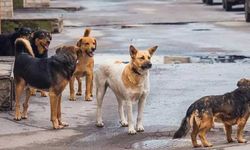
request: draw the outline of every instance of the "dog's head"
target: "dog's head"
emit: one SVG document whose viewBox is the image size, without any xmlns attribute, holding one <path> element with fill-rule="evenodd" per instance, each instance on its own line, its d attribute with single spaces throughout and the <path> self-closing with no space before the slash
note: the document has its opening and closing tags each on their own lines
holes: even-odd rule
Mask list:
<svg viewBox="0 0 250 150">
<path fill-rule="evenodd" d="M 237 83 L 237 86 L 240 87 L 250 87 L 250 80 L 244 78 L 240 79 Z"/>
<path fill-rule="evenodd" d="M 132 44 L 129 49 L 131 58 L 132 67 L 133 67 L 132 69 L 139 74 L 144 72 L 152 67 L 151 58 L 158 47 L 159 46 L 155 46 L 145 51 L 143 51 L 136 49 Z"/>
<path fill-rule="evenodd" d="M 32 32 L 31 28 L 26 27 L 22 27 L 20 28 L 15 28 L 15 32 L 17 36 L 17 38 L 23 38 L 29 40 L 33 31 Z"/>
<path fill-rule="evenodd" d="M 51 33 L 45 30 L 39 30 L 35 32 L 34 32 L 32 37 L 32 41 L 36 46 L 39 54 L 43 54 L 48 51 L 49 46 L 52 39 Z"/>
<path fill-rule="evenodd" d="M 94 51 L 96 50 L 97 44 L 96 39 L 92 37 L 90 37 L 90 35 L 91 29 L 87 28 L 89 29 L 86 29 L 83 38 L 82 36 L 80 40 L 78 40 L 77 45 L 79 47 L 90 57 L 93 57 L 94 55 Z"/>
</svg>

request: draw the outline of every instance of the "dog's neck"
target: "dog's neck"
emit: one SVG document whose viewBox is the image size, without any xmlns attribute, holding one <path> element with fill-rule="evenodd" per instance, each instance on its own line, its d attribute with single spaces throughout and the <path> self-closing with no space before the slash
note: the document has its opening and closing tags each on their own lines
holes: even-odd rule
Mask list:
<svg viewBox="0 0 250 150">
<path fill-rule="evenodd" d="M 127 88 L 131 88 L 133 89 L 138 87 L 143 86 L 145 80 L 148 74 L 148 72 L 144 74 L 141 73 L 137 71 L 135 67 L 130 63 L 126 65 L 123 71 L 122 75 L 122 79 L 124 84 Z"/>
</svg>

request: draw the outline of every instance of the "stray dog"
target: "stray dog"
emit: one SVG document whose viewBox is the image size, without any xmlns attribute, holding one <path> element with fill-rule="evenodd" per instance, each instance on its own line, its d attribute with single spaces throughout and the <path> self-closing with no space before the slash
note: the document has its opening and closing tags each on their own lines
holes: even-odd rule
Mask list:
<svg viewBox="0 0 250 150">
<path fill-rule="evenodd" d="M 157 48 L 157 46 L 150 48 L 146 51 L 138 51 L 135 47 L 131 45 L 129 50 L 130 52 L 131 60 L 129 64 L 127 64 L 116 62 L 112 64 L 107 64 L 101 65 L 99 69 L 96 72 L 95 76 L 96 86 L 97 108 L 97 122 L 96 127 L 103 127 L 104 125 L 102 118 L 102 111 L 101 109 L 103 100 L 107 87 L 110 87 L 116 96 L 118 103 L 118 108 L 120 119 L 121 126 L 125 127 L 128 126 L 128 134 L 136 134 L 136 131 L 143 132 L 144 131 L 143 122 L 143 116 L 144 106 L 147 96 L 149 92 L 149 69 L 152 67 L 151 58 Z M 138 114 L 137 119 L 136 130 L 135 129 L 133 124 L 132 103 L 136 102 L 138 103 Z M 128 121 L 125 119 L 123 107 L 124 102 L 127 104 L 127 109 Z"/>
<path fill-rule="evenodd" d="M 50 102 L 51 108 L 51 118 L 52 124 L 54 129 L 59 129 L 69 125 L 67 123 L 63 123 L 61 119 L 61 100 L 62 92 L 68 83 L 74 72 L 76 65 L 77 57 L 82 54 L 81 49 L 75 46 L 67 46 L 57 49 L 56 54 L 49 58 L 34 58 L 26 53 L 22 53 L 17 56 L 14 65 L 14 76 L 16 87 L 15 91 L 16 93 L 15 97 L 16 101 L 15 110 L 15 120 L 27 119 L 27 113 L 28 105 L 31 93 L 29 88 L 26 89 L 26 96 L 25 101 L 23 104 L 23 113 L 20 112 L 20 107 L 19 103 L 22 92 L 23 93 L 25 86 L 28 86 L 49 91 Z"/>
<path fill-rule="evenodd" d="M 77 46 L 83 51 L 83 55 L 80 57 L 79 58 L 75 71 L 69 85 L 70 87 L 70 96 L 69 100 L 74 101 L 77 99 L 75 97 L 74 82 L 76 78 L 78 82 L 78 92 L 75 94 L 78 95 L 82 95 L 82 84 L 81 77 L 86 76 L 86 83 L 85 100 L 87 101 L 91 101 L 93 96 L 92 92 L 93 86 L 93 77 L 94 57 L 94 52 L 96 49 L 97 44 L 95 38 L 89 36 L 91 31 L 90 29 L 86 29 L 83 37 L 77 42 Z"/>
<path fill-rule="evenodd" d="M 223 95 L 211 96 L 206 96 L 194 102 L 188 109 L 185 117 L 182 121 L 180 128 L 176 131 L 173 138 L 180 138 L 186 135 L 191 127 L 192 128 L 191 137 L 193 147 L 202 147 L 197 142 L 196 136 L 199 135 L 201 142 L 204 147 L 210 147 L 213 145 L 207 141 L 206 137 L 206 133 L 214 126 L 214 122 L 222 122 L 225 127 L 225 131 L 228 143 L 233 142 L 233 140 L 231 136 L 232 132 L 232 125 L 238 124 L 237 137 L 237 142 L 242 143 L 248 142 L 243 138 L 243 130 L 248 119 L 250 114 L 249 103 L 250 105 L 250 80 L 245 79 L 241 79 L 237 84 L 238 88 L 231 92 L 227 93 Z"/>
<path fill-rule="evenodd" d="M 48 58 L 48 50 L 50 43 L 52 39 L 51 33 L 45 30 L 39 30 L 34 32 L 32 37 L 30 41 L 31 43 L 32 49 L 34 53 L 35 57 L 40 58 Z M 40 90 L 42 98 L 43 97 L 47 97 L 46 92 L 41 90 Z M 32 88 L 31 89 L 31 95 L 36 95 L 36 89 Z"/>
<path fill-rule="evenodd" d="M 8 34 L 1 34 L 0 37 L 0 56 L 15 56 L 15 47 L 14 47 L 16 39 L 19 38 L 21 38 L 29 40 L 29 39 L 31 35 L 32 31 L 30 28 L 26 28 L 24 27 L 22 28 L 16 28 L 14 33 Z"/>
</svg>

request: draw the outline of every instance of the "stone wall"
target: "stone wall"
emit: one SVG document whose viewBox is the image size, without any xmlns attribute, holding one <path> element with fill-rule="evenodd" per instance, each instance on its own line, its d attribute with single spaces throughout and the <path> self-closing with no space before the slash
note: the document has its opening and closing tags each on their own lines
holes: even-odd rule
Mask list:
<svg viewBox="0 0 250 150">
<path fill-rule="evenodd" d="M 24 0 L 24 7 L 48 7 L 49 5 L 50 0 Z"/>
<path fill-rule="evenodd" d="M 13 1 L 11 0 L 0 0 L 0 18 L 3 19 L 11 18 L 13 15 Z"/>
</svg>

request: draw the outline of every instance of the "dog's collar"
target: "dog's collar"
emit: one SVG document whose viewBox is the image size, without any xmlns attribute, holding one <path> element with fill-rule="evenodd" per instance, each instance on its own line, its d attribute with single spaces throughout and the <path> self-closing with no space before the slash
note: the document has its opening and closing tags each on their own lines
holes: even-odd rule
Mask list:
<svg viewBox="0 0 250 150">
<path fill-rule="evenodd" d="M 132 67 L 132 70 L 135 74 L 140 75 L 141 75 L 141 73 L 137 71 L 135 67 Z"/>
</svg>

